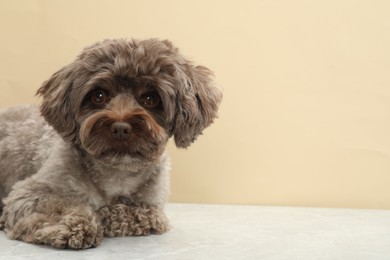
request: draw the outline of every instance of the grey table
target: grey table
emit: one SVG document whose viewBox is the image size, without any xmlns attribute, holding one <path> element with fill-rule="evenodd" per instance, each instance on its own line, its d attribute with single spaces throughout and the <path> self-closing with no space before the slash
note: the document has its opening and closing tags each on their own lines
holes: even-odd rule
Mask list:
<svg viewBox="0 0 390 260">
<path fill-rule="evenodd" d="M 177 259 L 227 259 L 302 260 L 309 259 L 320 260 L 324 259 L 357 260 L 390 260 L 390 211 L 384 210 L 367 210 L 278 207 L 210 205 L 189 204 L 168 204 L 167 213 L 171 221 L 172 229 L 166 234 L 159 236 L 115 238 L 106 238 L 98 248 L 78 251 L 66 250 L 58 250 L 43 246 L 33 245 L 7 239 L 3 232 L 0 232 L 0 259 L 45 259 L 49 260 L 74 259 Z"/>
</svg>

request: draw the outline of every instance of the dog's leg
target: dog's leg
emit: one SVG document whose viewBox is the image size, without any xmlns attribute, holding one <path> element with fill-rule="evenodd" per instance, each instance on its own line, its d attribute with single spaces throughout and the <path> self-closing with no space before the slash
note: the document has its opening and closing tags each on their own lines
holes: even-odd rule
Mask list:
<svg viewBox="0 0 390 260">
<path fill-rule="evenodd" d="M 28 185 L 20 186 L 9 194 L 5 200 L 5 205 L 0 222 L 8 237 L 12 239 L 20 240 L 31 243 L 50 245 L 57 248 L 63 248 L 82 249 L 97 246 L 103 238 L 103 232 L 100 219 L 96 214 L 91 207 L 73 197 L 62 198 L 47 190 L 43 193 L 31 189 Z"/>
<path fill-rule="evenodd" d="M 104 235 L 108 237 L 125 236 L 137 236 L 155 234 L 161 234 L 165 232 L 169 229 L 168 221 L 162 209 L 142 203 L 130 205 L 128 205 L 121 203 L 105 206 L 98 211 L 98 213 L 101 219 L 104 232 Z"/>
</svg>

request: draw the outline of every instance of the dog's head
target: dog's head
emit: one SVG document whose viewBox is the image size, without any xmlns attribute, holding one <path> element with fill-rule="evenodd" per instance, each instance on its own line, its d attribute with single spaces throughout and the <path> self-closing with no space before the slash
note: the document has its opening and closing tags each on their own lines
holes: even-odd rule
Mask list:
<svg viewBox="0 0 390 260">
<path fill-rule="evenodd" d="M 74 62 L 55 73 L 36 93 L 44 98 L 40 109 L 47 122 L 67 141 L 79 146 L 97 159 L 127 156 L 144 160 L 151 161 L 159 157 L 164 150 L 168 139 L 173 136 L 177 147 L 184 148 L 189 146 L 205 128 L 214 121 L 221 98 L 221 93 L 214 85 L 212 72 L 204 66 L 195 66 L 180 54 L 171 42 L 152 39 L 142 41 L 119 39 L 102 41 L 84 49 Z"/>
</svg>

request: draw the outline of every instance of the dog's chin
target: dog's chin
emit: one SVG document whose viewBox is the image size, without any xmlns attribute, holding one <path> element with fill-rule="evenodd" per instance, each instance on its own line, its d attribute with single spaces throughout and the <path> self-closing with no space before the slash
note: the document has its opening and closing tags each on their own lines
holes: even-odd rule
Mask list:
<svg viewBox="0 0 390 260">
<path fill-rule="evenodd" d="M 119 153 L 114 151 L 108 151 L 103 153 L 98 156 L 94 156 L 95 160 L 107 167 L 114 168 L 123 169 L 127 169 L 131 171 L 138 171 L 144 168 L 151 166 L 154 162 L 154 160 L 151 160 L 147 158 L 140 156 L 123 153 Z"/>
<path fill-rule="evenodd" d="M 156 163 L 165 150 L 163 145 L 146 150 L 140 149 L 139 150 L 133 149 L 126 150 L 122 148 L 123 149 L 117 149 L 114 147 L 109 148 L 99 151 L 89 149 L 85 146 L 84 148 L 88 154 L 89 154 L 97 161 L 107 167 L 114 168 L 127 169 L 133 171 L 137 171 L 143 168 L 148 167 Z"/>
</svg>

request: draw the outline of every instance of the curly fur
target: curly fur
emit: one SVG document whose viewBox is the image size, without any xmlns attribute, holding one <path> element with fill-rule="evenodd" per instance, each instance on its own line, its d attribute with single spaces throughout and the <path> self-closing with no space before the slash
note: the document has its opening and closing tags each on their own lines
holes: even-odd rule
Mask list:
<svg viewBox="0 0 390 260">
<path fill-rule="evenodd" d="M 168 138 L 173 137 L 178 148 L 187 148 L 215 118 L 222 94 L 214 85 L 212 72 L 204 66 L 195 66 L 180 54 L 171 42 L 156 39 L 140 40 L 117 39 L 99 42 L 84 49 L 75 61 L 56 72 L 37 92 L 43 99 L 40 108 L 33 106 L 16 107 L 0 111 L 0 189 L 2 215 L 0 221 L 0 228 L 4 230 L 9 238 L 61 248 L 82 249 L 99 245 L 104 237 L 161 234 L 169 229 L 168 221 L 163 211 L 168 198 L 169 159 L 165 151 Z M 146 94 L 147 99 L 158 97 L 158 106 L 151 107 L 143 101 Z M 103 95 L 102 103 L 96 103 L 95 95 Z M 125 130 L 118 128 L 116 123 L 124 124 Z M 115 134 L 120 129 L 121 135 Z"/>
</svg>

